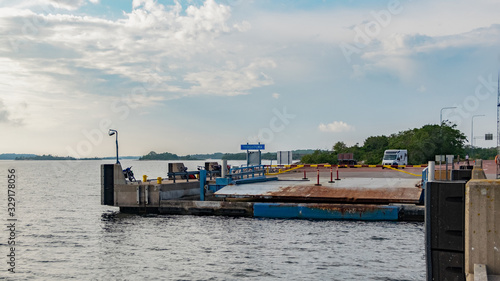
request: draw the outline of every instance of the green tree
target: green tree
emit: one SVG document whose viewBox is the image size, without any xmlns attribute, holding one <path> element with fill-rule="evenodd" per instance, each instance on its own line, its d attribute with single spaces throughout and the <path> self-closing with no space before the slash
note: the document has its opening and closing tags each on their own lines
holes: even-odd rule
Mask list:
<svg viewBox="0 0 500 281">
<path fill-rule="evenodd" d="M 358 142 L 353 146 L 348 148 L 347 150 L 348 152 L 353 154 L 353 158 L 356 160 L 364 160 L 365 158 L 365 151 L 364 147 L 360 147 Z"/>
<path fill-rule="evenodd" d="M 301 158 L 301 162 L 305 164 L 315 164 L 324 163 L 335 164 L 337 163 L 336 154 L 331 151 L 326 151 L 316 150 L 311 154 L 305 155 Z"/>
<path fill-rule="evenodd" d="M 368 164 L 380 164 L 383 158 L 384 152 L 389 146 L 389 137 L 381 135 L 383 136 L 373 136 L 366 139 L 363 146 L 365 153 L 364 161 Z"/>
<path fill-rule="evenodd" d="M 498 151 L 496 147 L 486 148 L 474 147 L 474 149 L 471 149 L 470 145 L 466 145 L 468 146 L 465 146 L 465 151 L 463 155 L 461 155 L 461 159 L 465 159 L 464 155 L 467 154 L 469 155 L 470 159 L 476 159 L 493 160 L 498 153 Z"/>
<path fill-rule="evenodd" d="M 421 164 L 434 159 L 435 155 L 445 154 L 458 155 L 463 155 L 464 151 L 464 143 L 467 139 L 463 133 L 456 129 L 456 125 L 450 125 L 443 123 L 441 126 L 437 125 L 426 125 L 419 129 L 412 129 L 394 134 L 389 137 L 389 148 L 398 149 L 408 149 L 409 159 L 409 164 Z"/>
<path fill-rule="evenodd" d="M 353 146 L 349 147 L 343 142 L 339 141 L 333 145 L 333 151 L 323 151 L 317 150 L 313 154 L 302 157 L 301 162 L 313 164 L 322 163 L 329 163 L 333 164 L 337 163 L 337 153 L 353 153 L 356 160 L 363 161 L 367 164 L 380 164 L 386 149 L 407 149 L 409 154 L 409 164 L 422 164 L 435 159 L 435 155 L 443 154 L 460 155 L 465 155 L 464 144 L 466 140 L 465 135 L 456 128 L 456 125 L 451 125 L 444 123 L 440 125 L 424 125 L 423 127 L 411 129 L 387 136 L 375 136 L 367 138 L 361 148 L 358 143 Z M 477 153 L 484 159 L 490 159 L 496 155 L 495 151 L 477 149 Z"/>
<path fill-rule="evenodd" d="M 178 155 L 167 152 L 161 153 L 159 154 L 153 151 L 139 158 L 139 160 L 179 160 L 179 156 Z"/>
<path fill-rule="evenodd" d="M 335 152 L 337 154 L 342 153 L 346 153 L 348 152 L 348 148 L 346 144 L 344 142 L 338 141 L 340 142 L 335 143 L 333 147 L 333 152 Z"/>
</svg>

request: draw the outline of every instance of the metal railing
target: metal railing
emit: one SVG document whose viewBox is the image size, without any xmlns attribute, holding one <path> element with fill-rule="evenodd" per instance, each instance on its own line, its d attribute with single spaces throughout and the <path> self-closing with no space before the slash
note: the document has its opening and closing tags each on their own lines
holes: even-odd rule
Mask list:
<svg viewBox="0 0 500 281">
<path fill-rule="evenodd" d="M 190 172 L 186 171 L 187 172 L 170 172 L 166 175 L 168 175 L 168 179 L 172 179 L 174 184 L 175 182 L 176 184 L 177 177 L 180 176 L 181 180 L 186 180 L 186 182 L 189 182 L 190 178 L 189 179 L 190 175 L 194 175 L 195 178 L 194 179 L 192 178 L 191 180 L 199 180 L 199 171 L 194 171 Z"/>
<path fill-rule="evenodd" d="M 175 184 L 178 176 L 179 177 L 180 175 L 181 180 L 186 180 L 186 182 L 189 182 L 189 180 L 195 180 L 199 181 L 199 177 L 200 171 L 188 171 L 184 172 L 170 172 L 166 175 L 168 175 L 168 179 L 172 179 Z M 207 175 L 210 179 L 211 181 L 213 177 L 215 177 L 220 176 L 221 172 L 222 171 L 215 170 L 213 171 L 206 171 Z M 189 178 L 190 175 L 194 175 L 195 178 Z"/>
<path fill-rule="evenodd" d="M 248 166 L 236 168 L 231 168 L 227 177 L 231 177 L 234 181 L 236 179 L 253 178 L 257 176 L 264 176 L 266 172 L 264 165 L 257 165 L 255 166 Z"/>
</svg>

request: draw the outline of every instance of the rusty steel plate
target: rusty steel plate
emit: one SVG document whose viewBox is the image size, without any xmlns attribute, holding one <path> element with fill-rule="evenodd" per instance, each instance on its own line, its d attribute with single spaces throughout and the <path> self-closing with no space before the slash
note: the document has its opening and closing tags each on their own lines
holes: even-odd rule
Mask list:
<svg viewBox="0 0 500 281">
<path fill-rule="evenodd" d="M 246 198 L 264 200 L 299 202 L 331 202 L 366 203 L 418 203 L 423 189 L 416 187 L 420 180 L 409 179 L 379 178 L 348 178 L 334 183 L 320 182 L 321 186 L 316 186 L 314 182 L 308 181 L 275 181 L 262 183 L 235 185 L 228 185 L 214 194 L 218 197 L 233 198 Z"/>
</svg>

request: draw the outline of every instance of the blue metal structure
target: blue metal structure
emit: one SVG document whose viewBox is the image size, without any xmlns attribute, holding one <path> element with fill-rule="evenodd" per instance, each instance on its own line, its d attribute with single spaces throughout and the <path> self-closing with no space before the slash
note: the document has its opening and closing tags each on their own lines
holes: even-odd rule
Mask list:
<svg viewBox="0 0 500 281">
<path fill-rule="evenodd" d="M 248 144 L 242 144 L 241 146 L 241 150 L 265 150 L 265 144 L 250 144 L 246 143 Z"/>
<path fill-rule="evenodd" d="M 231 168 L 228 176 L 232 178 L 233 179 L 239 179 L 248 178 L 251 176 L 253 179 L 256 175 L 260 176 L 264 176 L 266 171 L 264 165 L 257 165 L 253 166 L 249 166 L 236 168 Z"/>
<path fill-rule="evenodd" d="M 254 217 L 269 218 L 300 219 L 357 220 L 384 221 L 397 221 L 399 218 L 399 214 L 401 207 L 397 206 L 379 205 L 348 205 L 334 206 L 327 204 L 273 203 L 254 203 Z"/>
<path fill-rule="evenodd" d="M 256 164 L 261 165 L 261 150 L 265 150 L 265 145 L 260 143 L 256 144 L 249 144 L 249 143 L 241 145 L 241 150 L 246 150 L 247 152 L 247 166 L 254 165 Z M 257 160 L 253 155 L 257 153 Z M 249 150 L 257 150 L 257 152 L 252 152 Z"/>
<path fill-rule="evenodd" d="M 236 185 L 243 184 L 247 184 L 259 182 L 272 181 L 279 179 L 276 177 L 269 178 L 265 176 L 265 165 L 257 165 L 255 166 L 250 166 L 235 168 L 231 168 L 228 175 L 224 178 L 216 178 L 216 183 L 214 186 L 213 184 L 208 186 L 208 190 L 215 192 L 230 184 L 234 184 Z"/>
<path fill-rule="evenodd" d="M 205 170 L 200 170 L 199 173 L 200 192 L 200 201 L 205 201 L 205 186 L 207 175 L 207 171 Z"/>
<path fill-rule="evenodd" d="M 422 191 L 419 202 L 420 205 L 424 205 L 425 201 L 425 191 L 428 180 L 429 174 L 429 170 L 427 166 L 422 172 Z"/>
<path fill-rule="evenodd" d="M 215 192 L 232 183 L 232 179 L 228 177 L 224 178 L 216 178 L 216 183 L 215 185 L 213 184 L 208 185 L 208 190 L 212 192 Z"/>
<path fill-rule="evenodd" d="M 426 167 L 422 172 L 422 186 L 425 190 L 425 184 L 426 184 L 428 180 L 428 176 L 429 172 L 428 171 L 428 167 Z"/>
</svg>

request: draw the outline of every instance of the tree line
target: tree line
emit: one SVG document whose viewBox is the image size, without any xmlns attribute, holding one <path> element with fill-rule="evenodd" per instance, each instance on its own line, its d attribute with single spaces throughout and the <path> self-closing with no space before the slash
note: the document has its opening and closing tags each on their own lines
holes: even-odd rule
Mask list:
<svg viewBox="0 0 500 281">
<path fill-rule="evenodd" d="M 338 162 L 337 157 L 339 153 L 353 153 L 356 160 L 365 164 L 381 164 L 385 149 L 407 149 L 409 164 L 422 164 L 435 159 L 435 155 L 459 155 L 463 159 L 467 153 L 472 152 L 470 148 L 466 150 L 464 145 L 467 140 L 466 136 L 453 125 L 443 123 L 440 125 L 425 125 L 420 128 L 411 129 L 386 136 L 372 136 L 367 138 L 361 147 L 358 143 L 349 147 L 344 142 L 340 141 L 334 144 L 331 150 L 316 150 L 313 154 L 302 156 L 301 163 L 308 164 L 326 163 L 335 164 Z M 474 148 L 474 153 L 481 153 L 482 159 L 490 159 L 495 157 L 496 151 L 491 155 L 492 149 L 484 149 Z"/>
<path fill-rule="evenodd" d="M 435 159 L 435 155 L 454 155 L 464 159 L 467 153 L 471 159 L 494 159 L 497 154 L 497 148 L 482 148 L 466 146 L 465 143 L 467 140 L 466 136 L 452 124 L 442 123 L 441 125 L 433 124 L 425 125 L 420 128 L 411 129 L 392 134 L 388 136 L 382 135 L 369 137 L 364 141 L 363 145 L 356 144 L 352 146 L 347 146 L 344 142 L 339 141 L 334 144 L 331 150 L 293 150 L 293 160 L 299 160 L 305 164 L 314 164 L 323 163 L 338 164 L 338 153 L 353 153 L 355 159 L 359 162 L 366 164 L 381 164 L 385 149 L 407 149 L 409 164 L 423 164 Z M 167 152 L 159 153 L 152 151 L 148 154 L 143 156 L 138 160 L 200 160 L 211 159 L 246 160 L 246 153 L 229 153 L 195 154 L 183 156 Z M 267 160 L 276 160 L 276 153 L 268 152 L 262 152 L 262 159 Z"/>
<path fill-rule="evenodd" d="M 76 160 L 76 158 L 68 156 L 64 157 L 59 156 L 55 156 L 48 154 L 50 155 L 40 155 L 28 156 L 24 156 L 16 157 L 15 160 Z"/>
<path fill-rule="evenodd" d="M 237 160 L 246 160 L 246 152 L 236 153 L 223 153 L 219 152 L 211 154 L 194 154 L 182 156 L 172 153 L 167 152 L 161 153 L 156 153 L 155 151 L 151 151 L 146 155 L 140 157 L 139 160 L 199 160 L 214 159 Z M 302 156 L 312 153 L 315 150 L 309 150 L 296 150 L 292 151 L 292 155 L 294 160 L 300 160 Z M 261 159 L 266 160 L 277 160 L 277 152 L 262 152 Z"/>
</svg>

